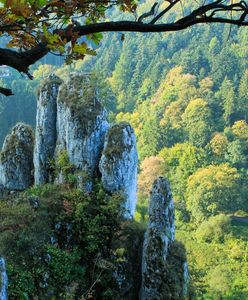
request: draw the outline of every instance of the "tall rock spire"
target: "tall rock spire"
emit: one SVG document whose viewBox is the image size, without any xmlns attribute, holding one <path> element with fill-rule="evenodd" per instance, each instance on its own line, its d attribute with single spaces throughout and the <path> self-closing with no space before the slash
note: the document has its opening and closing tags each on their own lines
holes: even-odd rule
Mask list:
<svg viewBox="0 0 248 300">
<path fill-rule="evenodd" d="M 53 74 L 51 74 L 45 81 L 39 90 L 39 94 L 37 106 L 36 125 L 35 139 L 34 158 L 34 167 L 35 165 L 34 174 L 35 184 L 44 184 L 52 181 L 52 172 L 51 165 L 54 155 L 57 137 L 56 125 L 57 115 L 57 99 L 58 91 L 59 87 L 62 82 L 60 78 Z"/>
<path fill-rule="evenodd" d="M 168 180 L 161 177 L 159 177 L 154 183 L 151 194 L 149 209 L 149 216 L 148 227 L 145 236 L 143 248 L 142 269 L 142 277 L 141 300 L 156 300 L 185 299 L 187 291 L 187 278 L 188 274 L 186 268 L 187 268 L 185 252 L 181 244 L 175 241 L 174 205 Z M 172 264 L 173 272 L 169 269 Z M 175 279 L 172 274 L 172 273 L 176 274 Z"/>
<path fill-rule="evenodd" d="M 62 151 L 67 151 L 71 163 L 75 165 L 76 169 L 84 172 L 91 176 L 97 170 L 101 152 L 103 148 L 105 135 L 108 128 L 107 113 L 97 98 L 97 89 L 90 75 L 74 75 L 72 74 L 67 82 L 60 87 L 58 98 L 57 111 L 57 130 L 58 134 L 56 150 L 57 154 Z"/>
<path fill-rule="evenodd" d="M 122 122 L 122 123 L 113 125 L 109 130 L 106 137 L 104 148 L 99 167 L 102 177 L 102 182 L 105 189 L 110 193 L 117 192 L 121 192 L 124 198 L 125 217 L 129 218 L 133 216 L 135 211 L 136 203 L 137 177 L 137 172 L 138 158 L 136 146 L 136 138 L 133 130 L 128 123 Z"/>
</svg>

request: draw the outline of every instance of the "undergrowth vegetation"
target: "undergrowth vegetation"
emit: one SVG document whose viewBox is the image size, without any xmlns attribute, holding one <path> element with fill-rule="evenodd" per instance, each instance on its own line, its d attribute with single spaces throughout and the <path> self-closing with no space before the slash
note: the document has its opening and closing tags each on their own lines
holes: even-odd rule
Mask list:
<svg viewBox="0 0 248 300">
<path fill-rule="evenodd" d="M 0 201 L 0 252 L 6 257 L 9 279 L 9 299 L 90 299 L 91 295 L 95 299 L 118 299 L 122 292 L 121 288 L 113 277 L 113 272 L 120 272 L 122 263 L 128 265 L 124 272 L 126 276 L 131 277 L 137 286 L 141 283 L 138 277 L 140 265 L 140 254 L 144 230 L 134 221 L 123 221 L 121 208 L 122 198 L 117 194 L 111 196 L 107 195 L 98 183 L 91 194 L 87 194 L 66 184 L 58 186 L 48 185 L 34 187 L 13 197 L 7 201 Z"/>
</svg>

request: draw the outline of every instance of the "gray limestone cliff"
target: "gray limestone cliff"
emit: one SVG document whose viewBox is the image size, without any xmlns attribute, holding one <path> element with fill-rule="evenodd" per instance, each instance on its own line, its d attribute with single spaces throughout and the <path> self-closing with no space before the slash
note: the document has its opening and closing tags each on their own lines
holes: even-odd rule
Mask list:
<svg viewBox="0 0 248 300">
<path fill-rule="evenodd" d="M 101 152 L 103 148 L 105 135 L 108 128 L 107 115 L 106 111 L 102 106 L 100 102 L 97 98 L 97 90 L 91 76 L 87 75 L 71 75 L 67 83 L 62 84 L 59 90 L 57 108 L 57 131 L 58 135 L 57 140 L 56 151 L 57 155 L 63 151 L 67 152 L 71 163 L 75 166 L 77 170 L 85 172 L 87 175 L 92 176 L 97 169 L 100 158 Z"/>
<path fill-rule="evenodd" d="M 12 131 L 5 139 L 0 157 L 0 183 L 5 189 L 10 190 L 23 190 L 29 187 L 33 184 L 33 149 L 34 141 L 33 132 L 31 127 L 27 125 L 22 123 L 17 123 Z"/>
<path fill-rule="evenodd" d="M 1 257 L 0 258 L 0 300 L 7 300 L 8 298 L 7 294 L 8 280 L 6 268 L 5 264 L 5 260 Z"/>
<path fill-rule="evenodd" d="M 175 241 L 174 205 L 168 180 L 160 177 L 155 181 L 152 189 L 149 210 L 149 218 L 147 230 L 145 236 L 143 248 L 142 269 L 142 277 L 141 300 L 154 300 L 185 299 L 187 291 L 186 283 L 188 274 L 186 268 L 186 260 L 185 251 L 183 247 L 179 242 Z"/>
<path fill-rule="evenodd" d="M 99 168 L 102 178 L 103 187 L 110 193 L 121 192 L 124 198 L 125 217 L 133 217 L 136 205 L 137 174 L 138 158 L 136 144 L 136 138 L 132 127 L 127 123 L 123 122 L 123 123 L 113 125 L 109 130 L 106 137 L 103 153 L 100 161 Z"/>
<path fill-rule="evenodd" d="M 62 80 L 55 75 L 51 74 L 45 81 L 42 85 L 39 90 L 39 95 L 37 105 L 36 126 L 35 137 L 34 160 L 34 176 L 35 184 L 44 184 L 52 181 L 53 175 L 53 171 L 51 167 L 51 163 L 54 158 L 57 136 L 56 126 L 57 114 L 57 100 L 58 90 Z"/>
</svg>

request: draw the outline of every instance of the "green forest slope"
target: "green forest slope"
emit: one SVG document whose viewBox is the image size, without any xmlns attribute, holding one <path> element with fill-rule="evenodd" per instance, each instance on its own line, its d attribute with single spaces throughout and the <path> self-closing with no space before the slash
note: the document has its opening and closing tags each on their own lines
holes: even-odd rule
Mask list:
<svg viewBox="0 0 248 300">
<path fill-rule="evenodd" d="M 170 179 L 177 210 L 177 238 L 185 244 L 188 253 L 193 299 L 248 299 L 248 224 L 245 219 L 248 215 L 248 123 L 248 44 L 246 28 L 235 28 L 228 25 L 206 25 L 195 27 L 179 33 L 161 34 L 125 34 L 125 39 L 119 34 L 107 34 L 98 50 L 98 56 L 58 68 L 47 64 L 34 67 L 35 81 L 31 82 L 21 79 L 15 73 L 6 80 L 15 86 L 16 95 L 7 99 L 1 98 L 0 115 L 1 131 L 0 136 L 1 142 L 10 126 L 20 120 L 35 124 L 35 100 L 34 89 L 46 74 L 54 70 L 62 77 L 70 71 L 95 72 L 98 77 L 101 99 L 111 113 L 111 120 L 130 122 L 137 135 L 140 165 L 139 186 L 139 199 L 136 220 L 145 224 L 147 217 L 147 201 L 151 184 L 158 175 L 163 175 Z M 240 221 L 232 220 L 235 215 L 243 217 Z"/>
</svg>

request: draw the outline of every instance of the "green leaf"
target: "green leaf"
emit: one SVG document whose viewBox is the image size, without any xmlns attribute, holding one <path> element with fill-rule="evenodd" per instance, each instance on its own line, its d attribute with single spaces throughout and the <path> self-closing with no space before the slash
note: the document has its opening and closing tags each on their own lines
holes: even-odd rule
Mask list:
<svg viewBox="0 0 248 300">
<path fill-rule="evenodd" d="M 99 32 L 100 33 L 96 33 L 89 35 L 86 36 L 87 39 L 93 41 L 96 45 L 100 45 L 99 44 L 103 37 L 103 34 Z"/>
</svg>

